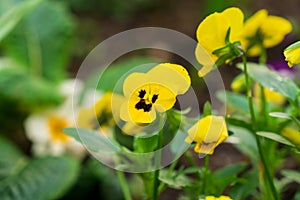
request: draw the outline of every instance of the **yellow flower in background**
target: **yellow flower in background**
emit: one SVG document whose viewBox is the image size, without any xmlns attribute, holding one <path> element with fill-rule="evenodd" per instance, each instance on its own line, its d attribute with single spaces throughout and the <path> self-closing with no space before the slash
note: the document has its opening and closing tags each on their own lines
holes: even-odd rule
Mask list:
<svg viewBox="0 0 300 200">
<path fill-rule="evenodd" d="M 293 128 L 286 127 L 282 130 L 281 135 L 283 136 L 288 139 L 288 140 L 294 144 L 299 148 L 300 148 L 300 134 L 299 130 L 297 130 Z"/>
<path fill-rule="evenodd" d="M 286 98 L 282 95 L 281 94 L 271 90 L 267 88 L 264 88 L 264 93 L 266 101 L 276 106 L 280 106 L 284 104 L 286 100 Z M 255 97 L 257 102 L 260 104 L 261 94 L 261 88 L 259 84 L 255 84 L 254 87 L 254 97 Z"/>
<path fill-rule="evenodd" d="M 115 124 L 115 122 L 112 115 L 112 94 L 113 93 L 110 92 L 106 93 L 101 97 L 99 99 L 92 108 L 82 109 L 79 112 L 77 122 L 78 127 L 86 128 L 95 130 L 99 128 L 108 127 Z"/>
<path fill-rule="evenodd" d="M 300 41 L 297 42 L 287 47 L 284 51 L 285 60 L 288 62 L 289 67 L 291 67 L 296 64 L 299 64 L 300 62 Z"/>
<path fill-rule="evenodd" d="M 269 48 L 278 45 L 284 39 L 285 35 L 292 31 L 292 27 L 291 23 L 287 20 L 283 18 L 278 16 L 268 15 L 268 10 L 263 9 L 256 12 L 256 13 L 246 20 L 243 30 L 242 35 L 243 39 L 241 41 L 243 48 L 247 50 L 247 54 L 250 56 L 258 56 L 261 52 L 261 44 L 265 48 Z"/>
<path fill-rule="evenodd" d="M 239 74 L 241 75 L 236 76 L 233 80 L 231 84 L 231 87 L 232 91 L 239 93 L 238 92 L 246 91 L 244 90 L 246 90 L 246 86 L 245 75 L 243 74 Z"/>
<path fill-rule="evenodd" d="M 219 116 L 214 116 L 210 115 L 205 117 L 201 119 L 193 126 L 188 130 L 188 137 L 184 140 L 188 143 L 192 143 L 194 141 L 197 143 L 194 149 L 195 152 L 205 154 L 213 154 L 215 148 L 221 143 L 228 137 L 228 133 L 226 125 L 226 123 L 223 117 Z"/>
<path fill-rule="evenodd" d="M 32 143 L 32 150 L 34 154 L 39 155 L 59 155 L 67 153 L 75 156 L 82 159 L 86 152 L 84 146 L 73 138 L 68 136 L 62 132 L 63 127 L 64 128 L 70 127 L 74 125 L 72 112 L 73 110 L 73 102 L 79 99 L 78 95 L 81 92 L 82 86 L 81 84 L 77 84 L 78 88 L 74 88 L 74 80 L 67 80 L 60 85 L 60 89 L 61 93 L 65 95 L 66 99 L 60 106 L 37 113 L 30 115 L 25 121 L 24 127 L 28 138 Z"/>
<path fill-rule="evenodd" d="M 131 122 L 136 123 L 150 123 L 155 120 L 156 116 L 156 111 L 160 112 L 164 112 L 172 108 L 176 101 L 176 96 L 184 93 L 189 89 L 191 82 L 190 78 L 186 69 L 179 65 L 167 63 L 163 63 L 156 66 L 150 70 L 146 73 L 133 73 L 128 76 L 125 80 L 123 86 L 123 93 L 126 100 L 121 106 L 120 112 L 120 116 L 122 120 Z"/>
<path fill-rule="evenodd" d="M 198 200 L 232 200 L 229 196 L 225 196 L 223 195 L 219 197 L 210 196 L 206 196 L 205 198 L 201 198 Z"/>
<path fill-rule="evenodd" d="M 238 8 L 233 7 L 227 9 L 220 13 L 216 12 L 206 17 L 198 26 L 196 34 L 198 42 L 195 53 L 197 59 L 199 63 L 203 65 L 198 74 L 200 77 L 204 76 L 211 71 L 213 67 L 215 62 L 218 58 L 218 56 L 213 54 L 213 50 L 214 51 L 221 48 L 226 46 L 225 41 L 226 36 L 230 27 L 230 39 L 229 37 L 230 42 L 240 41 L 240 33 L 243 27 L 243 23 L 244 17 L 243 12 Z"/>
</svg>

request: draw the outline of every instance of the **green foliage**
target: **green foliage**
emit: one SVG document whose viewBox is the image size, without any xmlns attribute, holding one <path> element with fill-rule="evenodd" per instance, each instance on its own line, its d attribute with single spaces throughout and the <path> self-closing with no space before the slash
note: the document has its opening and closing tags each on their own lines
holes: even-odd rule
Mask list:
<svg viewBox="0 0 300 200">
<path fill-rule="evenodd" d="M 76 179 L 79 167 L 79 163 L 75 160 L 69 157 L 46 157 L 34 159 L 26 164 L 24 167 L 15 170 L 13 174 L 2 181 L 0 185 L 0 199 L 53 199 L 60 197 L 73 183 Z"/>
<path fill-rule="evenodd" d="M 84 1 L 80 0 L 69 0 L 68 2 L 73 9 L 83 12 L 94 12 L 98 14 L 100 13 L 105 16 L 106 16 L 122 21 L 127 19 L 133 15 L 136 11 L 145 10 L 149 9 L 156 5 L 157 1 L 155 0 L 149 1 L 151 0 L 130 0 L 126 1 L 118 0 L 90 0 L 88 4 Z"/>
<path fill-rule="evenodd" d="M 203 109 L 203 114 L 204 118 L 206 116 L 208 116 L 212 114 L 212 110 L 211 105 L 208 101 L 206 102 L 205 103 Z"/>
<path fill-rule="evenodd" d="M 5 55 L 17 61 L 21 66 L 32 74 L 39 76 L 43 76 L 50 80 L 57 81 L 65 77 L 66 73 L 66 69 L 70 56 L 72 34 L 74 25 L 71 17 L 67 12 L 63 4 L 52 1 L 42 1 L 39 6 L 19 23 L 16 27 L 3 41 L 3 48 Z M 6 8 L 7 1 L 4 1 L 2 6 L 0 2 L 0 7 Z"/>
<path fill-rule="evenodd" d="M 262 136 L 266 138 L 270 139 L 279 143 L 280 143 L 290 146 L 295 147 L 295 145 L 290 142 L 286 139 L 280 135 L 275 133 L 267 132 L 257 132 L 256 134 L 260 136 Z"/>
<path fill-rule="evenodd" d="M 284 170 L 280 173 L 282 173 L 282 175 L 289 179 L 290 179 L 298 183 L 299 185 L 300 183 L 300 173 L 298 171 L 290 170 Z"/>
<path fill-rule="evenodd" d="M 274 71 L 272 71 L 269 69 L 264 65 L 253 63 L 249 63 L 247 64 L 248 68 L 248 72 L 250 77 L 254 80 L 261 84 L 263 86 L 271 90 L 279 93 L 293 101 L 295 101 L 298 96 L 300 92 L 299 87 L 291 80 L 285 77 L 280 76 L 279 74 Z M 242 68 L 240 64 L 239 66 L 241 68 Z"/>
<path fill-rule="evenodd" d="M 135 152 L 141 153 L 152 152 L 156 149 L 157 149 L 157 144 L 159 135 L 157 134 L 154 135 L 149 137 L 135 137 L 134 140 L 134 148 Z"/>
<path fill-rule="evenodd" d="M 256 199 L 260 199 L 259 195 L 256 190 L 257 187 L 259 186 L 258 173 L 257 169 L 252 169 L 243 175 L 243 182 L 240 182 L 234 185 L 230 190 L 230 196 L 235 200 L 242 200 L 250 196 L 250 198 Z"/>
<path fill-rule="evenodd" d="M 238 113 L 244 115 L 248 115 L 249 117 L 249 110 L 247 97 L 241 94 L 231 92 L 227 91 L 226 92 L 222 91 L 218 91 L 216 94 L 216 97 L 221 101 L 227 105 L 228 107 L 229 108 Z M 254 104 L 254 110 L 257 111 L 257 108 Z"/>
<path fill-rule="evenodd" d="M 17 102 L 22 107 L 27 108 L 38 108 L 47 106 L 52 105 L 56 105 L 62 101 L 63 99 L 62 95 L 57 91 L 56 85 L 43 79 L 27 75 L 24 71 L 13 68 L 8 68 L 0 69 L 0 93 L 2 98 L 13 100 Z"/>
<path fill-rule="evenodd" d="M 25 159 L 25 158 L 17 147 L 12 144 L 6 139 L 4 137 L 0 137 L 0 180 L 1 180 L 12 173 L 16 163 L 22 163 Z"/>
<path fill-rule="evenodd" d="M 222 195 L 224 190 L 226 189 L 226 187 L 234 185 L 238 183 L 242 183 L 246 180 L 244 178 L 240 178 L 239 175 L 240 173 L 246 169 L 247 165 L 246 163 L 238 163 L 236 164 L 230 164 L 232 165 L 225 166 L 222 168 L 213 173 L 213 176 L 212 181 L 214 181 L 214 188 L 216 192 L 217 195 Z"/>
<path fill-rule="evenodd" d="M 0 138 L 0 150 L 1 154 L 0 161 L 0 199 L 6 200 L 13 199 L 19 200 L 42 199 L 56 199 L 62 196 L 76 180 L 79 169 L 79 162 L 71 157 L 43 157 L 30 160 L 23 155 L 16 147 L 7 140 L 3 138 Z"/>
<path fill-rule="evenodd" d="M 0 16 L 0 42 L 6 35 L 10 33 L 19 22 L 24 17 L 34 9 L 41 1 L 42 0 L 31 0 L 27 1 L 24 1 L 16 5 L 10 9 L 8 10 Z M 0 12 L 1 14 L 1 9 Z"/>
<path fill-rule="evenodd" d="M 62 130 L 64 131 L 63 132 L 77 140 L 79 142 L 86 146 L 89 150 L 96 152 L 104 152 L 111 153 L 115 152 L 120 151 L 120 147 L 115 143 L 114 143 L 100 132 L 92 131 L 87 129 L 81 128 L 66 128 Z"/>
<path fill-rule="evenodd" d="M 179 171 L 174 171 L 174 172 L 170 174 L 168 170 L 162 170 L 160 171 L 159 180 L 166 184 L 172 188 L 177 189 L 181 189 L 187 187 L 192 186 L 194 185 L 193 180 L 181 172 Z"/>
</svg>

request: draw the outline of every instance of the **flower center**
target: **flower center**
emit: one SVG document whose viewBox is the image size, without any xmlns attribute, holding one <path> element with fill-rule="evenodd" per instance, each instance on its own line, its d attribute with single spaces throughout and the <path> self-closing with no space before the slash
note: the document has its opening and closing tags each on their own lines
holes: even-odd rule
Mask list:
<svg viewBox="0 0 300 200">
<path fill-rule="evenodd" d="M 156 94 L 152 95 L 152 98 L 150 94 L 146 95 L 146 90 L 143 90 L 143 89 L 139 91 L 139 95 L 138 96 L 140 99 L 138 103 L 136 103 L 135 108 L 138 110 L 143 109 L 145 113 L 146 112 L 150 112 L 152 108 L 152 106 L 156 101 L 158 98 L 158 94 Z"/>
<path fill-rule="evenodd" d="M 55 116 L 51 116 L 48 120 L 48 126 L 50 130 L 50 134 L 53 140 L 64 142 L 68 139 L 68 136 L 63 133 L 62 130 L 62 129 L 67 127 L 69 125 L 67 121 L 64 119 L 60 117 Z"/>
</svg>

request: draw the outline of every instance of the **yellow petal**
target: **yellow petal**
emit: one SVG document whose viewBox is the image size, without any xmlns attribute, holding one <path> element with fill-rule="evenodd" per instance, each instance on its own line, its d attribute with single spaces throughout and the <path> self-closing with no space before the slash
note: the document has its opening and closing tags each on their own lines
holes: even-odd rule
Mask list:
<svg viewBox="0 0 300 200">
<path fill-rule="evenodd" d="M 246 37 L 253 37 L 257 32 L 264 20 L 268 17 L 268 13 L 267 10 L 263 9 L 262 9 L 258 11 L 249 18 L 246 21 L 243 28 L 243 36 Z"/>
<path fill-rule="evenodd" d="M 288 63 L 289 67 L 291 67 L 296 64 L 299 64 L 300 62 L 300 46 L 297 46 L 299 47 L 289 49 L 284 51 L 285 60 L 289 62 Z"/>
<path fill-rule="evenodd" d="M 225 46 L 225 40 L 228 29 L 230 28 L 230 42 L 240 41 L 241 36 L 241 32 L 243 25 L 244 16 L 242 12 L 239 8 L 232 7 L 227 9 L 220 13 L 216 12 L 210 15 L 203 20 L 199 25 L 197 29 L 196 36 L 197 36 L 198 44 L 195 51 L 196 58 L 198 62 L 204 66 L 202 70 L 201 69 L 198 76 L 203 76 L 209 72 L 213 68 L 214 62 L 219 58 L 211 53 L 214 51 Z"/>
<path fill-rule="evenodd" d="M 198 44 L 195 51 L 195 55 L 198 62 L 202 64 L 202 67 L 198 73 L 199 76 L 202 77 L 209 73 L 212 70 L 216 60 L 217 60 L 217 56 L 214 55 L 210 53 L 206 50 L 202 46 Z"/>
<path fill-rule="evenodd" d="M 129 75 L 128 75 L 124 81 L 123 86 L 123 93 L 125 97 L 130 97 L 133 92 L 139 87 L 146 84 L 148 81 L 149 83 L 149 75 L 148 77 L 146 73 L 133 73 Z"/>
<path fill-rule="evenodd" d="M 287 20 L 281 17 L 275 16 L 268 16 L 263 22 L 261 26 L 261 30 L 264 36 L 263 45 L 267 48 L 272 47 L 280 43 L 284 39 L 285 35 L 292 31 L 292 27 L 291 23 Z"/>
<path fill-rule="evenodd" d="M 198 27 L 196 34 L 200 45 L 201 45 L 210 52 L 222 47 L 225 45 L 225 40 L 226 34 L 230 26 L 231 29 L 231 42 L 234 42 L 239 34 L 243 26 L 243 22 L 244 18 L 242 11 L 238 8 L 233 7 L 227 9 L 220 13 L 216 12 L 210 15 L 203 20 Z"/>
<path fill-rule="evenodd" d="M 172 91 L 176 95 L 185 93 L 189 88 L 191 84 L 191 80 L 189 75 L 186 69 L 180 65 L 168 63 L 164 63 L 156 66 L 150 70 L 147 74 L 148 77 L 149 75 L 149 79 L 150 83 L 158 84 L 163 86 L 167 88 Z"/>
<path fill-rule="evenodd" d="M 189 143 L 193 141 L 197 143 L 194 150 L 198 153 L 208 154 L 212 154 L 214 151 L 214 149 L 228 137 L 228 133 L 225 121 L 223 117 L 213 116 L 206 116 L 198 121 L 195 125 L 188 130 L 188 136 L 185 141 Z"/>
</svg>

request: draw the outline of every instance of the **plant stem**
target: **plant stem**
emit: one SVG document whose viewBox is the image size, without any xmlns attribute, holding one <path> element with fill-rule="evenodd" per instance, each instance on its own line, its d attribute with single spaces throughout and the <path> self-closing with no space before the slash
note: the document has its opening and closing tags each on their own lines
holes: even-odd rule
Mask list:
<svg viewBox="0 0 300 200">
<path fill-rule="evenodd" d="M 207 183 L 207 178 L 209 170 L 209 157 L 210 159 L 209 155 L 206 155 L 204 161 L 204 171 L 205 169 L 204 174 L 204 178 L 202 188 L 203 193 L 205 194 L 207 193 L 206 189 Z"/>
<path fill-rule="evenodd" d="M 161 160 L 161 151 L 163 132 L 163 124 L 162 126 L 158 126 L 162 128 L 161 129 L 158 134 L 157 150 L 157 154 L 155 160 L 155 164 L 157 169 L 154 173 L 154 177 L 153 194 L 153 200 L 157 200 L 158 198 L 159 180 L 159 176 Z M 161 114 L 160 118 L 160 122 L 161 124 L 164 123 L 163 117 Z"/>
<path fill-rule="evenodd" d="M 179 160 L 179 158 L 173 162 L 170 166 L 168 170 L 168 175 L 171 176 L 173 171 L 174 171 L 175 167 L 177 164 Z M 167 188 L 167 184 L 163 183 L 161 183 L 158 188 L 158 194 L 159 194 Z"/>
<path fill-rule="evenodd" d="M 266 96 L 264 91 L 264 87 L 261 85 L 260 84 L 261 99 L 261 114 L 263 115 L 265 124 L 267 127 L 268 123 L 268 118 L 267 107 Z"/>
<path fill-rule="evenodd" d="M 125 200 L 132 200 L 130 193 L 130 192 L 125 176 L 123 172 L 123 171 L 118 170 L 117 173 L 119 180 L 124 196 Z"/>
<path fill-rule="evenodd" d="M 247 62 L 245 54 L 242 58 L 243 62 L 244 71 L 246 84 L 247 91 L 247 95 L 250 113 L 251 117 L 252 125 L 253 132 L 255 137 L 259 153 L 263 166 L 266 175 L 266 179 L 270 188 L 271 189 L 274 200 L 279 200 L 279 197 L 274 185 L 273 179 L 269 170 L 263 151 L 261 143 L 260 138 L 256 133 L 256 122 L 254 110 L 250 83 L 247 68 Z"/>
</svg>

